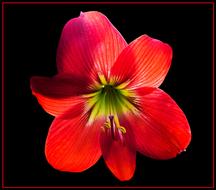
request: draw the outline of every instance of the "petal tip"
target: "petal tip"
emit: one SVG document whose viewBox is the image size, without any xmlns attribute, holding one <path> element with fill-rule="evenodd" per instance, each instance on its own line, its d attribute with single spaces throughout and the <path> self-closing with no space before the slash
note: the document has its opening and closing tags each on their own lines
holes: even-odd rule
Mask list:
<svg viewBox="0 0 216 190">
<path fill-rule="evenodd" d="M 80 17 L 83 17 L 85 13 L 81 11 L 80 12 Z"/>
</svg>

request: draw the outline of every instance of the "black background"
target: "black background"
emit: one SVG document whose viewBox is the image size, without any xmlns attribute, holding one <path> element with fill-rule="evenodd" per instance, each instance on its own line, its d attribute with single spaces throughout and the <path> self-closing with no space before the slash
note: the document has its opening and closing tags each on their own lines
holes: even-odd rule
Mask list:
<svg viewBox="0 0 216 190">
<path fill-rule="evenodd" d="M 75 4 L 65 5 L 15 5 L 4 4 L 4 11 L 4 89 L 4 113 L 5 117 L 4 128 L 5 132 L 4 137 L 4 168 L 5 186 L 120 186 L 210 186 L 212 181 L 211 174 L 212 167 L 211 152 L 212 148 L 211 127 L 211 42 L 212 30 L 211 25 L 212 5 L 206 5 L 112 5 L 79 5 Z M 79 15 L 80 11 L 89 11 L 96 10 L 104 13 L 123 35 L 128 43 L 143 34 L 159 39 L 170 44 L 173 49 L 173 59 L 171 68 L 161 88 L 173 97 L 186 114 L 192 130 L 192 141 L 186 152 L 171 160 L 165 161 L 159 161 L 137 154 L 137 168 L 134 176 L 129 182 L 119 182 L 106 167 L 102 158 L 90 169 L 82 173 L 66 173 L 55 170 L 47 163 L 44 154 L 44 145 L 48 130 L 53 118 L 44 111 L 31 94 L 29 80 L 31 76 L 51 76 L 57 73 L 55 59 L 56 51 L 62 28 L 68 20 Z"/>
</svg>

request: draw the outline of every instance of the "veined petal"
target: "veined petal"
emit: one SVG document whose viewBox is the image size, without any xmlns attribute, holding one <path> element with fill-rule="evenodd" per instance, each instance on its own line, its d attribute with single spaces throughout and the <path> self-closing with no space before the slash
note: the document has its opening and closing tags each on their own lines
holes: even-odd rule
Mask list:
<svg viewBox="0 0 216 190">
<path fill-rule="evenodd" d="M 186 116 L 180 108 L 172 98 L 162 90 L 155 88 L 140 88 L 142 89 L 137 89 L 137 93 L 140 98 L 139 99 L 140 103 L 141 115 L 139 118 L 135 117 L 131 117 L 130 123 L 134 125 L 133 129 L 135 136 L 136 144 L 138 151 L 147 156 L 157 159 L 167 159 L 172 158 L 187 148 L 191 140 L 191 133 L 189 125 Z"/>
<path fill-rule="evenodd" d="M 86 126 L 87 120 L 88 119 L 87 114 L 84 114 L 84 103 L 79 103 L 67 111 L 66 118 L 63 113 L 63 115 L 56 117 L 51 126 L 49 130 L 48 135 L 46 141 L 45 151 L 46 157 L 48 161 L 54 168 L 62 171 L 77 172 L 81 172 L 89 168 L 95 164 L 101 156 L 101 152 L 99 140 L 101 123 L 99 120 L 94 122 L 90 125 Z M 70 111 L 71 117 L 69 120 L 68 115 Z"/>
<path fill-rule="evenodd" d="M 72 19 L 68 22 L 66 24 L 63 29 L 60 40 L 57 53 L 57 64 L 59 72 L 71 72 L 72 74 L 83 75 L 91 77 L 98 73 L 102 73 L 107 77 L 109 74 L 111 68 L 117 57 L 122 50 L 127 44 L 124 39 L 118 31 L 104 15 L 100 13 L 95 11 L 81 13 L 79 17 Z"/>
<path fill-rule="evenodd" d="M 117 140 L 118 139 L 113 139 L 113 135 L 111 131 L 107 131 L 111 129 L 106 129 L 102 130 L 100 140 L 103 157 L 107 166 L 110 170 L 119 180 L 124 181 L 129 180 L 133 177 L 136 165 L 136 150 L 134 146 L 134 139 L 127 122 L 124 121 L 126 120 L 121 120 L 121 124 L 124 126 L 128 126 L 125 134 L 122 134 L 121 138 Z"/>
<path fill-rule="evenodd" d="M 171 63 L 172 55 L 172 51 L 171 47 L 167 44 L 160 41 L 152 38 L 146 35 L 143 35 L 132 42 L 125 48 L 119 56 L 111 71 L 111 76 L 113 76 L 117 81 L 121 83 L 127 81 L 131 81 L 128 85 L 134 88 L 141 87 L 159 87 L 163 81 L 170 67 Z"/>
<path fill-rule="evenodd" d="M 74 76 L 64 74 L 62 75 L 58 75 L 54 77 L 50 78 L 46 77 L 32 77 L 31 80 L 31 88 L 33 95 L 35 95 L 38 101 L 45 111 L 54 116 L 60 115 L 62 113 L 75 104 L 80 102 L 81 100 L 80 95 L 88 92 L 88 81 L 85 79 Z"/>
</svg>

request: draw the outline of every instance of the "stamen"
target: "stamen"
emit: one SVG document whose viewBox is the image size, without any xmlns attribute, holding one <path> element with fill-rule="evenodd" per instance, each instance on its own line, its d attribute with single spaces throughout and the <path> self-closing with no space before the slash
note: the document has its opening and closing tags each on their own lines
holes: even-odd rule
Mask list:
<svg viewBox="0 0 216 190">
<path fill-rule="evenodd" d="M 118 135 L 120 140 L 123 145 L 124 143 L 125 142 L 121 131 L 119 129 L 118 131 Z"/>
<path fill-rule="evenodd" d="M 117 115 L 110 115 L 109 117 L 109 121 L 108 119 L 104 124 L 104 128 L 105 126 L 106 128 L 111 130 L 111 135 L 113 140 L 118 140 L 120 137 L 121 142 L 123 137 L 123 136 L 121 135 L 126 133 L 126 129 L 122 126 L 119 123 L 119 121 Z"/>
<path fill-rule="evenodd" d="M 104 127 L 109 128 L 111 128 L 111 126 L 109 122 L 110 121 L 106 121 L 104 124 Z"/>
<path fill-rule="evenodd" d="M 99 76 L 100 81 L 102 85 L 106 85 L 107 83 L 105 76 L 101 74 L 97 75 Z"/>
<path fill-rule="evenodd" d="M 126 82 L 119 84 L 121 85 L 115 86 L 117 87 L 115 88 L 120 90 L 126 88 L 124 87 L 128 87 L 126 86 L 131 82 L 128 81 Z"/>
<path fill-rule="evenodd" d="M 114 118 L 115 124 L 118 129 L 124 134 L 126 133 L 126 129 L 122 126 L 120 125 L 119 120 L 117 115 L 115 115 Z"/>
<path fill-rule="evenodd" d="M 122 126 L 121 125 L 118 129 L 124 134 L 126 133 L 126 129 Z"/>
<path fill-rule="evenodd" d="M 100 93 L 101 92 L 96 91 L 98 92 L 91 93 L 89 94 L 85 94 L 81 96 L 84 98 L 89 98 L 94 97 Z"/>
</svg>

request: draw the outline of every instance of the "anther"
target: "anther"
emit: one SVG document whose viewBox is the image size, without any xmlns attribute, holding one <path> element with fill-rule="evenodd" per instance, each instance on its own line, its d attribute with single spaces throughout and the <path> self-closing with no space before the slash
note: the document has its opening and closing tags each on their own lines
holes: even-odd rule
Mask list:
<svg viewBox="0 0 216 190">
<path fill-rule="evenodd" d="M 122 126 L 119 126 L 118 128 L 124 135 L 126 133 L 126 129 Z"/>
<path fill-rule="evenodd" d="M 111 128 L 111 126 L 109 122 L 110 121 L 106 121 L 104 124 L 105 127 L 107 128 Z"/>
<path fill-rule="evenodd" d="M 114 118 L 115 124 L 118 129 L 124 134 L 126 133 L 126 129 L 122 126 L 121 126 L 118 118 L 115 114 Z"/>
</svg>

